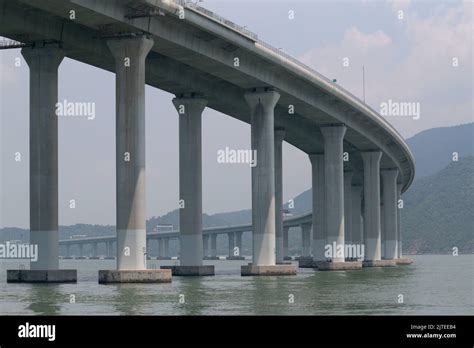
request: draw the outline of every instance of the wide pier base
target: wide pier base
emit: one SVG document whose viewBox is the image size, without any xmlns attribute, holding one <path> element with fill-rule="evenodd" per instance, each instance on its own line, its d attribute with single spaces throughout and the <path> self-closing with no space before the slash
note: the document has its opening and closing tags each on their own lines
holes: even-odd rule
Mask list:
<svg viewBox="0 0 474 348">
<path fill-rule="evenodd" d="M 175 266 L 161 266 L 160 269 L 167 270 L 171 270 L 173 276 L 215 276 L 215 269 L 213 265 L 193 266 L 181 266 L 177 265 Z"/>
<path fill-rule="evenodd" d="M 169 283 L 172 279 L 172 275 L 171 270 L 99 270 L 99 284 L 122 283 Z"/>
<path fill-rule="evenodd" d="M 298 261 L 298 267 L 301 268 L 313 268 L 313 265 L 314 261 L 312 257 L 299 257 L 299 258 L 294 259 Z"/>
<path fill-rule="evenodd" d="M 226 259 L 229 260 L 245 260 L 245 257 L 241 256 L 227 256 Z"/>
<path fill-rule="evenodd" d="M 312 266 L 320 271 L 330 271 L 349 270 L 353 270 L 362 269 L 362 261 L 340 262 L 315 261 Z"/>
<path fill-rule="evenodd" d="M 397 264 L 395 259 L 391 260 L 377 260 L 367 261 L 363 261 L 363 267 L 396 267 Z"/>
<path fill-rule="evenodd" d="M 241 266 L 241 276 L 265 276 L 288 275 L 296 275 L 297 272 L 296 267 L 297 266 L 284 264 L 272 265 L 264 265 L 260 266 L 251 264 L 247 265 Z"/>
<path fill-rule="evenodd" d="M 408 258 L 401 258 L 399 259 L 395 259 L 397 265 L 408 265 L 413 263 L 413 260 Z"/>
<path fill-rule="evenodd" d="M 207 256 L 203 257 L 203 260 L 217 260 L 221 259 L 217 256 Z"/>
<path fill-rule="evenodd" d="M 77 270 L 66 270 L 62 269 L 60 270 L 7 270 L 7 282 L 10 283 L 73 283 L 77 282 Z"/>
</svg>

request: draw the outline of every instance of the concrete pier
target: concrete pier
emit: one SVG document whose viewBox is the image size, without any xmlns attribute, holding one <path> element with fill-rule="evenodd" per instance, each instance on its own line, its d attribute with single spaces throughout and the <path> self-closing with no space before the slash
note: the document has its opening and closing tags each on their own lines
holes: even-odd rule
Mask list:
<svg viewBox="0 0 474 348">
<path fill-rule="evenodd" d="M 317 268 L 319 272 L 320 271 L 332 271 L 349 270 L 353 270 L 362 269 L 362 261 L 340 262 L 325 262 L 315 261 L 314 266 L 314 268 Z"/>
<path fill-rule="evenodd" d="M 215 270 L 213 265 L 190 266 L 172 265 L 160 266 L 160 270 L 171 270 L 173 276 L 215 276 Z"/>
<path fill-rule="evenodd" d="M 30 270 L 7 270 L 7 282 L 34 282 L 38 279 L 44 282 L 69 282 L 77 280 L 76 270 L 59 270 L 59 257 L 58 206 L 58 118 L 55 113 L 58 100 L 58 68 L 64 57 L 64 52 L 60 48 L 52 47 L 23 48 L 21 52 L 29 67 L 30 92 L 29 97 L 29 149 L 30 153 L 29 172 L 30 177 L 29 181 L 30 239 L 30 244 L 37 245 L 38 251 L 38 257 L 36 262 L 30 261 Z"/>
<path fill-rule="evenodd" d="M 332 245 L 335 241 L 337 246 L 344 245 L 345 240 L 344 237 L 345 226 L 344 215 L 344 190 L 343 167 L 343 138 L 347 128 L 343 125 L 335 126 L 322 127 L 321 130 L 324 140 L 325 187 L 327 226 L 327 244 Z M 332 262 L 345 262 L 343 246 L 342 253 L 333 253 L 331 258 Z"/>
<path fill-rule="evenodd" d="M 132 37 L 107 40 L 107 44 L 115 60 L 116 86 L 116 192 L 117 246 L 117 270 L 111 271 L 99 271 L 99 283 L 126 282 L 157 282 L 168 281 L 168 271 L 154 270 L 146 271 L 146 240 L 145 155 L 145 60 L 154 43 L 152 39 L 145 37 Z"/>
<path fill-rule="evenodd" d="M 97 243 L 92 243 L 92 252 L 91 257 L 94 258 L 98 258 L 97 245 Z"/>
<path fill-rule="evenodd" d="M 380 151 L 371 151 L 369 152 L 362 152 L 361 154 L 364 166 L 364 229 L 365 249 L 364 266 L 368 266 L 376 264 L 381 260 L 381 233 L 380 210 L 380 161 L 382 154 Z"/>
<path fill-rule="evenodd" d="M 99 284 L 127 283 L 170 283 L 172 280 L 172 274 L 171 270 L 165 269 L 161 270 L 157 270 L 153 269 L 154 270 L 99 270 Z"/>
<path fill-rule="evenodd" d="M 401 198 L 402 184 L 397 184 L 397 255 L 396 264 L 399 265 L 409 265 L 413 263 L 413 260 L 409 258 L 403 256 L 402 249 L 402 243 L 401 224 L 400 222 L 402 210 L 403 209 L 398 207 L 398 202 Z"/>
<path fill-rule="evenodd" d="M 251 118 L 251 148 L 256 154 L 256 166 L 252 167 L 252 212 L 253 234 L 253 264 L 249 266 L 242 266 L 241 275 L 249 275 L 288 274 L 286 265 L 276 265 L 275 206 L 275 178 L 274 125 L 274 109 L 280 97 L 278 92 L 268 89 L 262 91 L 246 92 L 245 99 L 250 108 Z"/>
<path fill-rule="evenodd" d="M 75 270 L 49 269 L 51 270 L 33 270 L 7 270 L 7 283 L 77 283 L 77 271 Z"/>
<path fill-rule="evenodd" d="M 291 259 L 290 255 L 289 254 L 288 241 L 289 227 L 283 227 L 283 259 L 286 260 Z"/>
<path fill-rule="evenodd" d="M 239 248 L 238 249 L 238 255 L 233 255 L 234 260 L 235 259 L 239 259 L 243 260 L 244 258 L 242 248 L 242 239 L 243 231 L 237 231 L 239 232 L 235 232 L 235 247 Z"/>
<path fill-rule="evenodd" d="M 382 192 L 380 200 L 381 200 L 380 209 L 380 223 L 381 227 L 380 231 L 381 251 L 381 259 L 384 259 L 385 257 L 385 233 L 384 216 L 385 218 L 384 211 L 383 196 L 383 192 Z"/>
<path fill-rule="evenodd" d="M 235 236 L 234 232 L 229 232 L 228 234 L 227 232 L 228 244 L 228 259 L 232 259 L 232 258 L 234 255 L 235 240 Z"/>
<path fill-rule="evenodd" d="M 290 264 L 268 265 L 267 266 L 263 265 L 254 265 L 250 264 L 245 266 L 242 266 L 241 271 L 241 276 L 271 276 L 292 275 L 296 275 L 297 271 L 295 266 Z"/>
<path fill-rule="evenodd" d="M 397 185 L 398 169 L 393 169 L 391 170 L 382 170 L 381 172 L 384 196 L 383 194 L 384 208 L 384 246 L 385 250 L 384 257 L 386 259 L 398 259 L 398 246 L 397 235 L 398 231 L 397 206 Z"/>
<path fill-rule="evenodd" d="M 208 102 L 202 97 L 185 97 L 173 98 L 173 104 L 178 112 L 179 122 L 179 184 L 180 200 L 184 201 L 184 205 L 180 210 L 180 265 L 171 267 L 173 275 L 214 275 L 214 266 L 203 266 L 202 206 L 202 114 Z"/>
<path fill-rule="evenodd" d="M 107 242 L 105 243 L 106 247 L 106 258 L 114 258 L 113 251 L 114 250 L 113 247 L 113 242 Z"/>
<path fill-rule="evenodd" d="M 353 244 L 352 235 L 352 184 L 353 172 L 347 170 L 344 174 L 344 220 L 345 222 L 344 226 L 345 240 L 345 244 Z M 347 259 L 347 254 L 346 257 Z"/>
<path fill-rule="evenodd" d="M 165 251 L 164 238 L 159 238 L 158 241 L 158 259 L 163 259 L 165 255 Z"/>
<path fill-rule="evenodd" d="M 163 258 L 166 259 L 170 259 L 169 242 L 170 238 L 169 237 L 165 237 L 163 240 Z"/>
<path fill-rule="evenodd" d="M 302 256 L 304 257 L 311 258 L 311 242 L 312 236 L 311 231 L 312 233 L 312 227 L 311 223 L 306 223 L 301 225 L 302 241 Z"/>
<path fill-rule="evenodd" d="M 301 256 L 297 258 L 299 268 L 313 268 L 313 257 L 311 256 L 312 224 L 310 223 L 306 223 L 301 225 L 302 243 L 302 252 Z"/>
<path fill-rule="evenodd" d="M 276 128 L 274 134 L 274 144 L 275 162 L 275 207 L 276 251 L 276 263 L 282 263 L 284 259 L 283 242 L 283 190 L 282 167 L 282 146 L 285 134 L 285 130 L 281 128 Z"/>
<path fill-rule="evenodd" d="M 203 259 L 206 259 L 209 255 L 209 241 L 210 237 L 207 233 L 206 235 L 203 235 Z"/>
<path fill-rule="evenodd" d="M 228 254 L 227 259 L 230 260 L 240 260 L 244 259 L 241 255 L 242 232 L 229 232 L 228 234 L 227 232 L 228 242 Z M 239 247 L 238 251 L 234 248 Z"/>
<path fill-rule="evenodd" d="M 316 261 L 325 261 L 324 250 L 327 240 L 326 211 L 326 206 L 325 177 L 324 154 L 310 154 L 309 156 L 312 168 L 312 203 L 313 209 L 312 222 L 313 228 L 313 259 Z"/>
<path fill-rule="evenodd" d="M 211 237 L 211 254 L 210 259 L 218 259 L 217 254 L 217 234 L 212 234 Z"/>
<path fill-rule="evenodd" d="M 401 198 L 402 186 L 402 184 L 397 184 L 397 239 L 398 243 L 397 250 L 398 254 L 397 259 L 403 259 L 402 246 L 401 223 L 400 221 L 401 219 L 401 211 L 402 209 L 398 207 L 398 202 Z"/>
<path fill-rule="evenodd" d="M 352 186 L 351 190 L 352 190 L 351 196 L 352 204 L 351 208 L 352 212 L 351 222 L 352 228 L 352 244 L 357 245 L 363 245 L 364 243 L 362 226 L 361 207 L 361 202 L 362 186 Z"/>
</svg>

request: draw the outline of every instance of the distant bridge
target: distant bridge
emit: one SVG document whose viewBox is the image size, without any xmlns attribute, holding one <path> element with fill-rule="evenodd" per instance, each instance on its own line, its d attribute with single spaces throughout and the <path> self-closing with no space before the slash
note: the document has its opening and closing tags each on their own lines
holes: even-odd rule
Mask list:
<svg viewBox="0 0 474 348">
<path fill-rule="evenodd" d="M 238 253 L 241 254 L 242 246 L 242 234 L 245 232 L 252 232 L 252 224 L 244 224 L 240 225 L 233 225 L 203 228 L 203 258 L 217 258 L 216 243 L 216 239 L 218 235 L 228 235 L 229 258 L 235 257 L 234 248 L 237 247 Z M 106 248 L 105 257 L 116 257 L 116 252 L 113 243 L 116 243 L 116 235 L 109 235 L 107 236 L 94 237 L 74 238 L 65 239 L 59 241 L 59 245 L 63 247 L 65 251 L 64 256 L 71 257 L 71 247 L 78 247 L 79 254 L 73 256 L 81 258 L 86 256 L 83 250 L 84 245 L 91 245 L 91 252 L 90 256 L 96 258 L 100 256 L 97 251 L 99 244 L 103 243 Z M 302 238 L 303 256 L 310 257 L 311 243 L 310 232 L 312 220 L 312 214 L 308 213 L 284 219 L 284 235 L 283 233 L 284 256 L 288 256 L 288 237 L 289 229 L 295 227 L 300 227 L 302 232 Z M 148 255 L 152 247 L 151 241 L 158 241 L 158 246 L 157 253 L 159 258 L 169 258 L 169 240 L 174 239 L 179 239 L 180 235 L 180 230 L 175 230 L 166 232 L 147 232 Z M 209 249 L 209 240 L 211 244 Z"/>
</svg>

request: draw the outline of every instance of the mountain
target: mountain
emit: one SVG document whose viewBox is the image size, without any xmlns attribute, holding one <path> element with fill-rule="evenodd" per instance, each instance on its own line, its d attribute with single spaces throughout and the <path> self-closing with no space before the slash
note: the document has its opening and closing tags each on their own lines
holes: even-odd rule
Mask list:
<svg viewBox="0 0 474 348">
<path fill-rule="evenodd" d="M 421 178 L 436 173 L 448 165 L 452 161 L 453 153 L 457 152 L 460 157 L 474 156 L 474 148 L 473 144 L 474 134 L 474 123 L 460 125 L 449 127 L 435 128 L 423 131 L 406 140 L 415 158 L 416 166 L 416 178 Z"/>
<path fill-rule="evenodd" d="M 474 235 L 473 231 L 474 223 L 474 157 L 466 157 L 456 162 L 452 162 L 444 169 L 433 175 L 417 180 L 403 197 L 404 207 L 402 211 L 401 225 L 403 235 L 404 251 L 411 253 L 450 253 L 453 247 L 457 247 L 460 253 L 473 253 Z"/>
</svg>

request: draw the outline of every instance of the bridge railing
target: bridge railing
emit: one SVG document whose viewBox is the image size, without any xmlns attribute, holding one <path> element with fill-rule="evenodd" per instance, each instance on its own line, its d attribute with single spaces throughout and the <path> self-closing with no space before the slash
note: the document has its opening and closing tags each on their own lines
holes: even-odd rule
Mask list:
<svg viewBox="0 0 474 348">
<path fill-rule="evenodd" d="M 384 118 L 380 116 L 378 112 L 371 107 L 363 100 L 353 94 L 343 87 L 337 84 L 333 81 L 289 54 L 277 48 L 262 40 L 258 39 L 257 35 L 249 30 L 205 8 L 200 6 L 198 1 L 194 2 L 187 0 L 172 0 L 176 3 L 184 7 L 190 8 L 219 22 L 229 27 L 242 34 L 255 40 L 255 42 L 278 55 L 278 56 L 282 57 L 327 83 L 333 85 L 333 88 L 337 91 L 360 103 L 373 114 L 387 127 L 401 138 L 403 138 L 399 132 Z"/>
<path fill-rule="evenodd" d="M 226 25 L 243 34 L 255 40 L 258 40 L 258 36 L 254 33 L 244 27 L 237 24 L 201 6 L 197 3 L 184 0 L 174 0 L 176 4 L 186 7 L 191 8 L 198 12 L 202 13 L 211 18 Z"/>
</svg>

